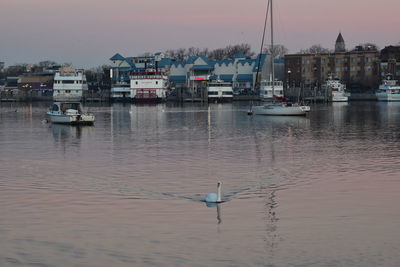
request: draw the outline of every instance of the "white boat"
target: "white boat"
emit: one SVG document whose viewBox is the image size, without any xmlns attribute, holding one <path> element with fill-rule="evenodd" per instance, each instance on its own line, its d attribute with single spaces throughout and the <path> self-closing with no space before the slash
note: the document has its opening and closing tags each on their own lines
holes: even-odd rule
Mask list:
<svg viewBox="0 0 400 267">
<path fill-rule="evenodd" d="M 88 91 L 88 87 L 86 77 L 83 70 L 79 69 L 77 70 L 71 67 L 65 67 L 56 72 L 54 77 L 53 92 L 53 97 L 54 101 L 80 101 L 83 99 L 84 93 Z"/>
<path fill-rule="evenodd" d="M 260 94 L 261 100 L 265 101 L 269 101 L 273 100 L 277 98 L 282 98 L 284 97 L 283 90 L 283 82 L 277 80 L 273 81 L 269 81 L 263 80 L 260 84 Z"/>
<path fill-rule="evenodd" d="M 47 113 L 50 119 L 50 122 L 55 123 L 63 124 L 80 125 L 93 125 L 95 121 L 95 116 L 92 114 L 84 113 L 81 102 L 54 102 Z"/>
<path fill-rule="evenodd" d="M 130 84 L 127 82 L 118 82 L 120 83 L 116 83 L 113 87 L 111 87 L 110 97 L 112 101 L 123 101 L 123 102 L 132 100 L 130 96 L 131 94 Z"/>
<path fill-rule="evenodd" d="M 248 114 L 264 115 L 275 116 L 305 116 L 310 110 L 310 106 L 295 104 L 284 102 L 278 103 L 269 103 L 259 106 L 252 107 Z M 273 1 L 269 0 L 270 15 L 271 25 L 271 51 L 274 51 L 274 46 L 273 23 Z M 275 81 L 274 61 L 274 56 L 272 52 L 271 59 L 272 81 Z M 270 83 L 271 89 L 271 95 L 274 96 L 275 94 L 275 82 Z M 255 76 L 258 77 L 258 72 Z M 279 90 L 279 87 L 276 88 Z"/>
<path fill-rule="evenodd" d="M 332 76 L 330 76 L 322 86 L 322 89 L 327 91 L 328 94 L 331 94 L 330 101 L 333 102 L 348 102 L 348 97 L 349 95 L 345 92 L 346 88 L 345 84 L 341 83 L 339 79 L 337 78 L 332 78 Z"/>
<path fill-rule="evenodd" d="M 310 111 L 310 107 L 309 106 L 294 104 L 283 102 L 281 103 L 271 103 L 259 106 L 256 106 L 252 108 L 252 112 L 256 115 L 277 116 L 304 116 Z"/>
<path fill-rule="evenodd" d="M 146 69 L 143 71 L 137 71 L 132 73 L 130 83 L 130 95 L 131 99 L 137 102 L 147 101 L 154 102 L 165 100 L 167 95 L 168 85 L 168 77 L 162 72 L 158 70 L 154 69 Z"/>
<path fill-rule="evenodd" d="M 210 101 L 232 101 L 233 97 L 233 90 L 232 83 L 228 82 L 224 82 L 219 80 L 215 81 L 213 81 L 208 83 L 207 89 L 208 99 Z"/>
<path fill-rule="evenodd" d="M 376 95 L 378 101 L 400 101 L 400 87 L 398 84 L 397 86 L 397 81 L 392 79 L 392 75 L 388 74 L 379 87 L 375 95 Z"/>
</svg>

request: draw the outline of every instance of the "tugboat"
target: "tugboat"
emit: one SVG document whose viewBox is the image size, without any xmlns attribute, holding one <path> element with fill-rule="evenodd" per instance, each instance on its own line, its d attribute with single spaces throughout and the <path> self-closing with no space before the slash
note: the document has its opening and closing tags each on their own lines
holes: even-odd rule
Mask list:
<svg viewBox="0 0 400 267">
<path fill-rule="evenodd" d="M 55 123 L 61 124 L 80 125 L 93 125 L 95 121 L 95 117 L 93 114 L 83 113 L 82 103 L 78 102 L 54 102 L 47 113 L 50 119 L 50 122 Z"/>
</svg>

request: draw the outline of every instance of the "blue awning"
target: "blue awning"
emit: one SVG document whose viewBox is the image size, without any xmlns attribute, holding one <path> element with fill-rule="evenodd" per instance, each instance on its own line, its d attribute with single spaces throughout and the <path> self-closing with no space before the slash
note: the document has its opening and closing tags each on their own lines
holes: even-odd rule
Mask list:
<svg viewBox="0 0 400 267">
<path fill-rule="evenodd" d="M 236 81 L 237 80 L 239 82 L 246 82 L 250 81 L 249 82 L 253 81 L 253 75 L 251 74 L 238 74 L 237 77 Z"/>
<path fill-rule="evenodd" d="M 211 75 L 209 79 L 210 81 L 215 80 L 219 79 L 218 78 L 218 76 L 216 75 Z"/>
<path fill-rule="evenodd" d="M 222 75 L 219 75 L 219 78 L 224 81 L 227 82 L 232 82 L 233 76 L 233 74 L 226 74 Z"/>
<path fill-rule="evenodd" d="M 207 65 L 194 65 L 192 68 L 192 70 L 196 71 L 197 70 L 213 70 L 214 68 L 213 66 Z"/>
<path fill-rule="evenodd" d="M 172 82 L 178 83 L 182 83 L 186 82 L 186 76 L 182 75 L 176 75 L 174 76 L 169 76 L 169 81 Z"/>
</svg>

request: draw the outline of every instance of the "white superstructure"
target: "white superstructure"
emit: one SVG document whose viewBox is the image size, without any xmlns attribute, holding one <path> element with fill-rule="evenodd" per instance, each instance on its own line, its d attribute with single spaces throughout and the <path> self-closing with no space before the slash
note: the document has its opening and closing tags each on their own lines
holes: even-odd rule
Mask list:
<svg viewBox="0 0 400 267">
<path fill-rule="evenodd" d="M 275 80 L 276 81 L 270 81 L 262 80 L 260 86 L 260 94 L 261 100 L 265 101 L 283 98 L 283 83 L 284 82 Z"/>
<path fill-rule="evenodd" d="M 328 93 L 331 94 L 331 98 L 329 100 L 332 102 L 347 102 L 348 100 L 348 94 L 345 92 L 346 88 L 345 84 L 341 83 L 339 79 L 335 78 L 329 77 L 326 81 L 322 86 L 322 90 L 327 90 Z"/>
<path fill-rule="evenodd" d="M 131 76 L 130 85 L 130 97 L 135 101 L 158 101 L 165 100 L 168 87 L 168 77 L 163 73 L 159 71 L 152 69 L 146 69 L 145 71 L 141 71 L 133 72 Z"/>
<path fill-rule="evenodd" d="M 88 87 L 85 74 L 84 75 L 84 70 L 78 69 L 77 70 L 70 67 L 65 67 L 56 72 L 54 77 L 53 92 L 53 99 L 56 101 L 81 101 L 84 95 L 84 92 L 88 90 Z"/>
<path fill-rule="evenodd" d="M 113 87 L 111 89 L 111 94 L 110 96 L 112 100 L 119 101 L 126 101 L 131 99 L 131 91 L 130 84 L 126 82 L 120 82 L 113 85 Z"/>
<path fill-rule="evenodd" d="M 233 90 L 232 83 L 228 82 L 218 81 L 213 81 L 208 83 L 207 90 L 208 100 L 225 101 L 232 101 L 233 97 Z"/>
<path fill-rule="evenodd" d="M 400 101 L 400 86 L 398 85 L 396 80 L 393 80 L 391 75 L 387 75 L 386 80 L 385 78 L 376 93 L 377 100 L 380 101 Z"/>
</svg>

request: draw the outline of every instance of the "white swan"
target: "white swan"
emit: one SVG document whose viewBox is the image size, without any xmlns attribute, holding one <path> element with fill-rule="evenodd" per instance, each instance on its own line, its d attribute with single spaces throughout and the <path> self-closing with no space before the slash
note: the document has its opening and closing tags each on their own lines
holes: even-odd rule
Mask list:
<svg viewBox="0 0 400 267">
<path fill-rule="evenodd" d="M 218 194 L 212 193 L 207 194 L 205 198 L 205 202 L 210 203 L 221 203 L 221 190 L 222 184 L 223 183 L 219 182 L 217 184 L 217 193 Z"/>
</svg>

